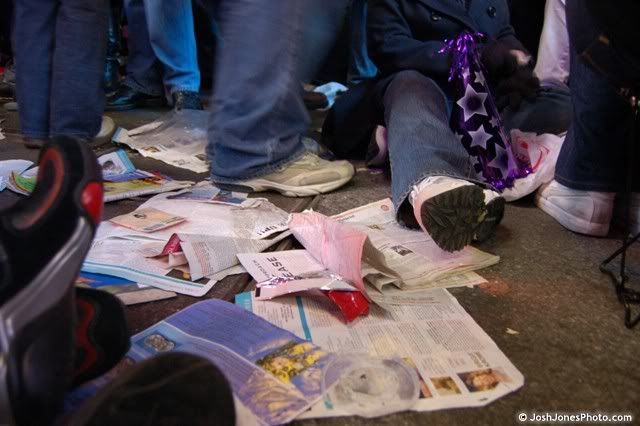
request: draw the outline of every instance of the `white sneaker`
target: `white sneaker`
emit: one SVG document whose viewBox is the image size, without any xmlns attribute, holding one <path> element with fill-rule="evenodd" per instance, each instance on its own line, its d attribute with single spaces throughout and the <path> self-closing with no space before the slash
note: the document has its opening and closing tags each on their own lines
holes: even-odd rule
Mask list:
<svg viewBox="0 0 640 426">
<path fill-rule="evenodd" d="M 110 142 L 112 137 L 116 130 L 115 123 L 113 119 L 107 116 L 102 116 L 101 128 L 99 132 L 94 139 L 95 143 L 106 143 Z"/>
<path fill-rule="evenodd" d="M 609 192 L 599 192 L 575 190 L 562 185 L 555 180 L 541 187 L 536 194 L 536 205 L 542 210 L 551 216 L 567 229 L 578 233 L 595 236 L 607 236 L 613 212 L 615 193 Z"/>
<path fill-rule="evenodd" d="M 413 206 L 415 217 L 421 228 L 430 235 L 439 247 L 446 251 L 451 252 L 460 250 L 471 243 L 477 232 L 479 225 L 484 221 L 487 214 L 483 189 L 479 186 L 467 181 L 443 176 L 432 176 L 416 185 L 409 196 L 409 200 Z"/>
<path fill-rule="evenodd" d="M 347 161 L 329 161 L 322 159 L 314 154 L 308 153 L 299 159 L 280 167 L 277 171 L 262 177 L 239 182 L 232 184 L 218 184 L 218 186 L 225 187 L 233 186 L 237 190 L 238 186 L 247 187 L 254 192 L 261 192 L 271 190 L 277 191 L 286 196 L 293 197 L 311 196 L 332 191 L 348 183 L 356 173 L 352 164 Z"/>
</svg>

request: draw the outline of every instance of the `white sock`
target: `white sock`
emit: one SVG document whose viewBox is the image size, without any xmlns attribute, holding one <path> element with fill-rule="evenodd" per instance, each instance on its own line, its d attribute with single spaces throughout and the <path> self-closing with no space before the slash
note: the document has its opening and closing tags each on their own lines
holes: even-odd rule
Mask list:
<svg viewBox="0 0 640 426">
<path fill-rule="evenodd" d="M 429 191 L 424 197 L 420 197 L 424 200 L 431 198 L 449 190 L 468 185 L 474 185 L 474 183 L 461 179 L 444 176 L 430 176 L 413 186 L 412 190 L 408 197 L 411 204 L 414 205 L 415 201 L 420 193 L 424 191 Z"/>
</svg>

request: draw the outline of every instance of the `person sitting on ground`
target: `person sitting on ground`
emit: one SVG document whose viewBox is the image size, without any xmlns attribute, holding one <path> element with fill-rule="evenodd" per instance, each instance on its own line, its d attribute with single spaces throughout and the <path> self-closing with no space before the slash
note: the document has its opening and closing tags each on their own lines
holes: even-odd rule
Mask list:
<svg viewBox="0 0 640 426">
<path fill-rule="evenodd" d="M 502 0 L 489 3 L 478 0 L 425 0 L 418 2 L 407 0 L 371 0 L 369 4 L 368 30 L 371 56 L 383 76 L 376 86 L 387 132 L 393 199 L 399 222 L 411 227 L 420 227 L 432 237 L 438 246 L 448 251 L 460 250 L 477 238 L 489 237 L 502 215 L 505 203 L 498 193 L 489 188 L 472 173 L 469 156 L 449 125 L 453 91 L 447 80 L 451 63 L 450 56 L 439 52 L 445 45 L 445 40 L 454 38 L 464 31 L 485 33 L 488 41 L 481 46 L 481 55 L 489 83 L 497 98 L 497 104 L 509 104 L 500 111 L 507 129 L 517 128 L 527 132 L 556 133 L 566 131 L 570 123 L 570 92 L 561 82 L 542 89 L 533 74 L 526 50 L 517 39 L 511 26 L 507 2 Z"/>
</svg>

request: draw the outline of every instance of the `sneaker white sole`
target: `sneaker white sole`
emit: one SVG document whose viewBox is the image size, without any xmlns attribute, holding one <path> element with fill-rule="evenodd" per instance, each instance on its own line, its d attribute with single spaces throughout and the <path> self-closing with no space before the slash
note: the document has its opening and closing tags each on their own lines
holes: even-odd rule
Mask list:
<svg viewBox="0 0 640 426">
<path fill-rule="evenodd" d="M 244 182 L 239 182 L 233 185 L 234 188 L 239 188 L 246 187 L 255 192 L 263 192 L 273 190 L 289 197 L 300 197 L 313 196 L 330 192 L 343 186 L 349 182 L 353 177 L 353 175 L 340 179 L 329 182 L 304 186 L 298 186 L 281 184 L 264 179 L 256 179 Z M 222 187 L 219 183 L 218 187 Z"/>
<path fill-rule="evenodd" d="M 609 231 L 610 224 L 598 224 L 573 216 L 537 193 L 535 198 L 537 206 L 543 211 L 552 217 L 564 227 L 576 233 L 599 237 L 603 237 L 607 235 Z"/>
</svg>

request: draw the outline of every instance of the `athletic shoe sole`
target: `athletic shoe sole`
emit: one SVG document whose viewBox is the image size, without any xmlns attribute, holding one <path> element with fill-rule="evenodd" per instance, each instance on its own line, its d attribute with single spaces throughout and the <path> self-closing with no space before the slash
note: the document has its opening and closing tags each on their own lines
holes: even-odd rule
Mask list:
<svg viewBox="0 0 640 426">
<path fill-rule="evenodd" d="M 486 206 L 487 212 L 485 219 L 478 227 L 475 238 L 475 241 L 481 242 L 485 241 L 493 235 L 497 226 L 499 225 L 503 218 L 506 200 L 502 197 L 497 197 L 489 202 Z"/>
<path fill-rule="evenodd" d="M 485 219 L 487 212 L 482 188 L 476 185 L 464 185 L 432 197 L 423 202 L 420 208 L 420 215 L 427 232 L 433 239 L 439 247 L 446 251 L 451 252 L 460 250 L 472 242 L 480 224 Z"/>
<path fill-rule="evenodd" d="M 341 179 L 325 183 L 303 186 L 297 186 L 281 184 L 263 179 L 256 179 L 249 182 L 243 182 L 238 184 L 216 183 L 215 185 L 222 189 L 240 192 L 255 192 L 276 191 L 288 197 L 302 197 L 313 196 L 330 192 L 343 186 L 352 179 L 353 175 Z"/>
<path fill-rule="evenodd" d="M 564 227 L 574 232 L 590 236 L 603 237 L 608 235 L 610 223 L 602 224 L 598 224 L 573 216 L 537 193 L 536 198 L 536 205 L 543 211 L 552 217 Z"/>
</svg>

